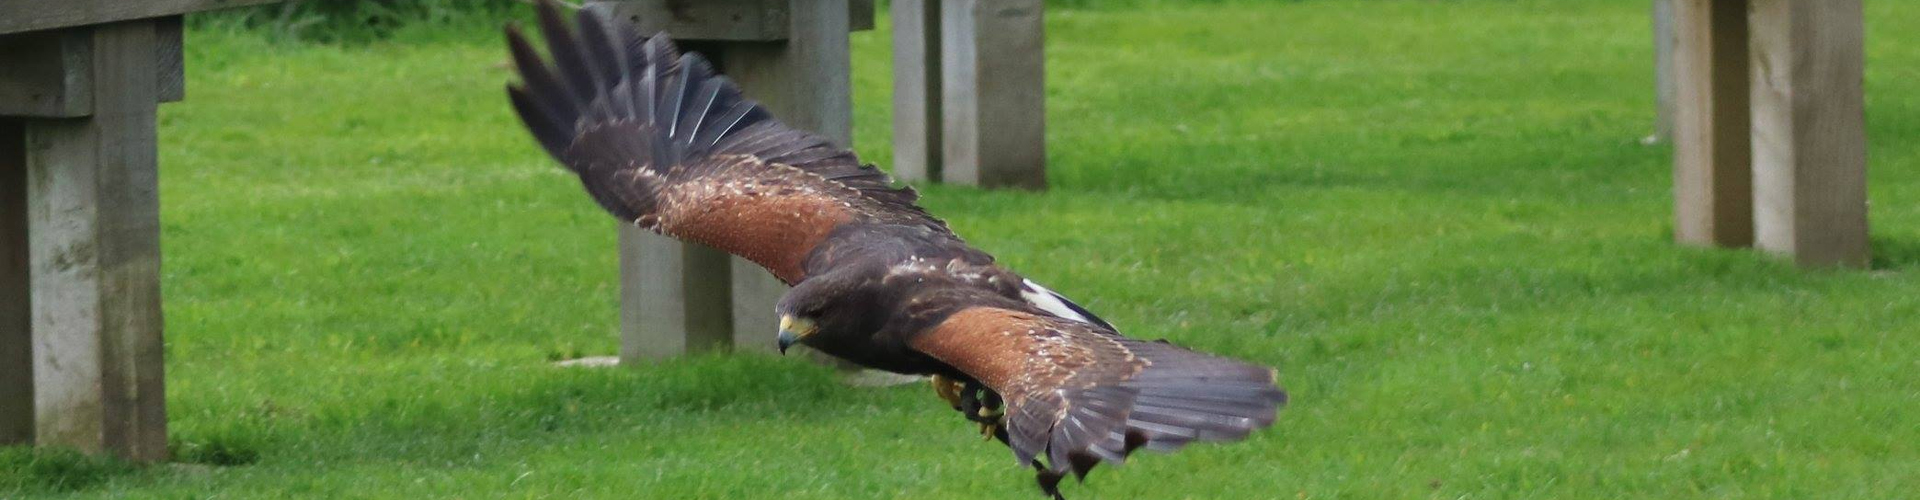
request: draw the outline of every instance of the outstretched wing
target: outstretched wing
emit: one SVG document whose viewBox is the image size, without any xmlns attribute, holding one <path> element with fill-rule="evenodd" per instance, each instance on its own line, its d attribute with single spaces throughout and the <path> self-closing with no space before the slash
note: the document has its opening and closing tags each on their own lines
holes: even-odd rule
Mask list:
<svg viewBox="0 0 1920 500">
<path fill-rule="evenodd" d="M 953 366 L 1000 394 L 1005 401 L 1009 445 L 1024 464 L 1042 456 L 1055 480 L 1069 470 L 1079 476 L 1102 461 L 1119 463 L 1139 447 L 1168 452 L 1194 441 L 1238 440 L 1272 423 L 1287 394 L 1276 387 L 1272 369 L 1186 350 L 1164 342 L 1143 341 L 1122 337 L 1090 324 L 995 307 L 973 307 L 956 313 L 909 342 L 913 348 Z"/>
<path fill-rule="evenodd" d="M 927 225 L 946 231 L 945 226 L 914 205 L 917 195 L 909 188 L 895 188 L 890 177 L 824 138 L 782 125 L 697 54 L 680 54 L 666 34 L 644 39 L 625 24 L 611 23 L 589 11 L 579 13 L 575 34 L 552 1 L 542 1 L 537 11 L 554 64 L 549 66 L 515 27 L 507 29 L 509 44 L 523 83 L 507 88 L 514 107 L 540 144 L 580 177 L 586 189 L 599 204 L 620 219 L 669 236 L 702 243 L 759 263 L 790 284 L 804 278 L 807 254 L 836 228 L 854 221 Z"/>
</svg>

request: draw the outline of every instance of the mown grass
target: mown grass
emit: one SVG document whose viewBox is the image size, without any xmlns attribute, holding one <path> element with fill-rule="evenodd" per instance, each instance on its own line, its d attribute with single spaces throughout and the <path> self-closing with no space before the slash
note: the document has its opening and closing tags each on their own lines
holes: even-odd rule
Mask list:
<svg viewBox="0 0 1920 500">
<path fill-rule="evenodd" d="M 1669 243 L 1668 149 L 1639 145 L 1652 119 L 1648 38 L 1642 1 L 1239 2 L 1052 13 L 1049 21 L 1051 190 L 1043 194 L 928 187 L 925 203 L 978 246 L 1089 306 L 1128 331 L 1277 366 L 1296 400 L 1274 428 L 1245 443 L 1147 457 L 1068 489 L 1071 498 L 1876 498 L 1920 489 L 1920 430 L 1912 416 L 1920 388 L 1920 172 L 1920 44 L 1911 43 L 1920 4 L 1868 1 L 1874 220 L 1879 253 L 1874 272 L 1803 272 L 1758 253 L 1679 248 Z M 839 385 L 827 370 L 791 358 L 702 356 L 633 370 L 557 369 L 550 359 L 614 352 L 616 286 L 612 222 L 533 147 L 503 105 L 504 54 L 491 26 L 407 28 L 386 41 L 344 46 L 290 45 L 211 28 L 191 34 L 189 100 L 164 108 L 162 146 L 170 399 L 176 455 L 201 466 L 134 469 L 55 453 L 0 451 L 0 496 L 460 498 L 1031 498 L 1030 476 L 917 386 L 860 390 Z M 885 28 L 856 35 L 857 150 L 889 164 Z"/>
</svg>

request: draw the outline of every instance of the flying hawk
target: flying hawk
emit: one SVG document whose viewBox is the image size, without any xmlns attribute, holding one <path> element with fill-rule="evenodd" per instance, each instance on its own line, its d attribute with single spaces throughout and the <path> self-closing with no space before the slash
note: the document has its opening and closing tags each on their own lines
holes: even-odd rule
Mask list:
<svg viewBox="0 0 1920 500">
<path fill-rule="evenodd" d="M 516 28 L 507 28 L 510 49 L 523 83 L 508 85 L 510 101 L 541 147 L 578 175 L 590 196 L 619 220 L 674 238 L 701 243 L 753 261 L 793 288 L 775 306 L 780 317 L 779 348 L 798 343 L 870 368 L 933 377 L 937 394 L 1008 446 L 1020 463 L 1036 467 L 1042 489 L 1058 499 L 1058 482 L 1069 472 L 1081 478 L 1099 462 L 1121 463 L 1138 447 L 1168 452 L 1194 441 L 1234 441 L 1271 424 L 1287 397 L 1268 368 L 1120 335 L 1113 326 L 1062 296 L 995 264 L 991 255 L 971 247 L 915 204 L 918 194 L 829 140 L 783 125 L 696 54 L 681 54 L 665 34 L 647 38 L 625 25 L 582 11 L 573 30 L 553 2 L 542 2 L 537 13 L 554 63 L 550 66 Z"/>
</svg>

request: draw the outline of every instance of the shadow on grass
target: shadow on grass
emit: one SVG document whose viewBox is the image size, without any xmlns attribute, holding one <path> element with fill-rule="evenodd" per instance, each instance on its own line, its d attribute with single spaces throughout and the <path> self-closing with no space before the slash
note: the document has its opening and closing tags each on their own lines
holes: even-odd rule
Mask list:
<svg viewBox="0 0 1920 500">
<path fill-rule="evenodd" d="M 1872 238 L 1871 243 L 1872 247 L 1871 268 L 1877 270 L 1896 270 L 1910 268 L 1920 265 L 1920 241 L 1903 238 Z"/>
</svg>

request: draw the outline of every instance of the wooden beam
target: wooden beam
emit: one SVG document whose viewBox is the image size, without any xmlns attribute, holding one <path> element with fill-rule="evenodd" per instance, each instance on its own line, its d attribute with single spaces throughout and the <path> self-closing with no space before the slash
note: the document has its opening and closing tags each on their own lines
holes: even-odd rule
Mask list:
<svg viewBox="0 0 1920 500">
<path fill-rule="evenodd" d="M 1673 66 L 1677 92 L 1674 111 L 1674 190 L 1676 210 L 1675 237 L 1680 243 L 1699 246 L 1749 247 L 1753 240 L 1750 116 L 1748 93 L 1747 0 L 1675 0 L 1674 18 L 1677 34 Z"/>
<path fill-rule="evenodd" d="M 911 182 L 940 181 L 942 177 L 943 143 L 941 132 L 942 112 L 941 30 L 939 0 L 895 0 L 891 3 L 893 76 L 893 174 L 901 180 Z"/>
<path fill-rule="evenodd" d="M 129 22 L 91 27 L 94 114 L 84 119 L 32 120 L 25 123 L 31 287 L 31 327 L 36 407 L 36 443 L 71 447 L 90 452 L 107 452 L 136 461 L 156 461 L 166 458 L 156 145 L 155 114 L 158 101 L 155 65 L 155 29 L 152 22 Z"/>
<path fill-rule="evenodd" d="M 178 15 L 202 11 L 278 2 L 277 0 L 0 0 L 0 34 L 45 30 Z"/>
<path fill-rule="evenodd" d="M 1861 0 L 1755 0 L 1751 11 L 1753 139 L 1758 247 L 1768 251 L 1792 256 L 1802 266 L 1867 267 L 1869 256 L 1863 78 L 1864 70 L 1863 17 Z"/>
<path fill-rule="evenodd" d="M 786 0 L 708 0 L 695 2 L 672 0 L 638 0 L 634 1 L 606 1 L 589 3 L 587 8 L 601 10 L 613 18 L 631 23 L 644 33 L 669 33 L 677 40 L 775 41 L 786 39 L 789 14 Z"/>
<path fill-rule="evenodd" d="M 184 67 L 184 29 L 183 16 L 176 15 L 155 19 L 156 37 L 156 51 L 158 95 L 161 102 L 176 102 L 182 100 L 185 95 L 186 81 Z"/>
<path fill-rule="evenodd" d="M 942 181 L 983 187 L 1045 189 L 1044 4 L 1042 0 L 942 0 L 943 141 Z"/>
<path fill-rule="evenodd" d="M 58 118 L 86 116 L 92 112 L 91 89 L 91 42 L 87 30 L 65 30 L 0 36 L 0 61 L 4 61 L 6 71 L 0 71 L 0 116 Z"/>
<path fill-rule="evenodd" d="M 849 0 L 849 18 L 850 30 L 856 32 L 873 30 L 876 26 L 876 0 Z"/>
<path fill-rule="evenodd" d="M 794 11 L 814 8 L 815 0 L 604 0 L 587 3 L 586 8 L 603 11 L 611 18 L 631 23 L 644 33 L 669 33 L 677 40 L 734 41 L 780 41 L 792 38 L 793 16 Z M 861 31 L 874 29 L 875 7 L 873 0 L 851 0 L 846 3 L 851 31 Z"/>
<path fill-rule="evenodd" d="M 24 127 L 18 120 L 0 118 L 0 368 L 0 403 L 0 446 L 31 443 L 33 435 L 33 410 L 30 289 L 28 259 L 27 188 Z"/>
<path fill-rule="evenodd" d="M 66 118 L 86 116 L 92 112 L 91 91 L 91 45 L 87 29 L 71 29 L 0 36 L 0 61 L 5 61 L 8 71 L 0 72 L 0 116 L 47 118 Z M 154 19 L 158 94 L 162 102 L 174 102 L 183 99 L 185 86 L 182 19 L 179 15 Z"/>
</svg>

